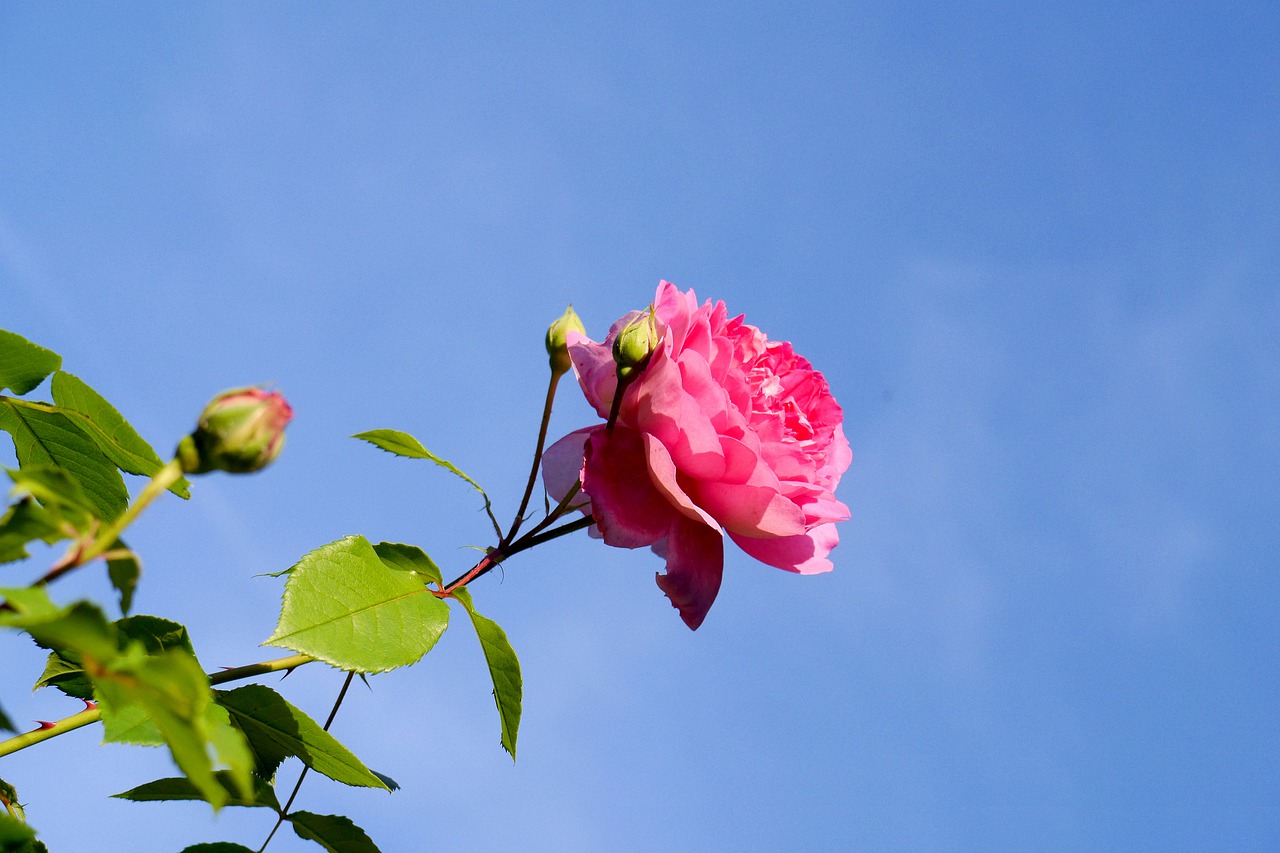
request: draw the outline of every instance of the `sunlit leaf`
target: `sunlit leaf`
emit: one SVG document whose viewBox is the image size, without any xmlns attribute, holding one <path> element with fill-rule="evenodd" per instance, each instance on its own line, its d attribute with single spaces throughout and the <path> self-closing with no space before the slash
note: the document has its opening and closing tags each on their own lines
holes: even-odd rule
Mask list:
<svg viewBox="0 0 1280 853">
<path fill-rule="evenodd" d="M 11 433 L 20 467 L 53 465 L 64 469 L 80 483 L 100 518 L 112 520 L 122 513 L 128 501 L 128 494 L 118 469 L 66 415 L 47 406 L 9 398 L 0 398 L 0 430 Z"/>
<path fill-rule="evenodd" d="M 164 464 L 156 452 L 119 413 L 113 406 L 93 389 L 77 377 L 63 370 L 54 375 L 51 385 L 53 400 L 117 467 L 128 473 L 149 477 L 154 476 Z M 169 490 L 184 498 L 189 497 L 189 485 L 185 479 L 178 479 Z"/>
<path fill-rule="evenodd" d="M 381 853 L 364 831 L 353 823 L 348 817 L 332 815 L 321 815 L 303 811 L 294 811 L 287 816 L 299 838 L 316 841 L 329 853 Z"/>
<path fill-rule="evenodd" d="M 518 660 L 503 630 L 494 622 L 476 612 L 469 591 L 464 587 L 460 587 L 451 593 L 466 609 L 476 630 L 491 676 L 494 688 L 494 697 L 500 715 L 502 747 L 515 759 L 516 741 L 522 710 L 522 678 Z"/>
<path fill-rule="evenodd" d="M 472 486 L 482 496 L 485 510 L 497 534 L 501 537 L 501 528 L 493 514 L 489 497 L 483 488 L 474 480 L 451 463 L 426 449 L 417 438 L 405 432 L 388 429 L 377 429 L 356 434 L 351 437 L 369 442 L 383 450 L 407 458 L 426 459 L 448 470 Z"/>
<path fill-rule="evenodd" d="M 392 567 L 403 571 L 416 572 L 427 580 L 443 585 L 441 570 L 423 550 L 415 546 L 399 543 L 381 542 L 374 545 L 374 549 L 383 562 Z"/>
<path fill-rule="evenodd" d="M 21 396 L 36 388 L 46 377 L 60 367 L 62 360 L 61 356 L 12 332 L 0 330 L 0 391 L 8 389 Z"/>
<path fill-rule="evenodd" d="M 425 585 L 423 577 L 387 565 L 364 537 L 354 536 L 335 541 L 306 555 L 288 574 L 279 624 L 266 643 L 310 655 L 347 671 L 379 672 L 414 663 L 436 644 L 448 624 L 448 609 Z"/>
<path fill-rule="evenodd" d="M 185 777 L 172 777 L 153 781 L 112 796 L 116 798 L 139 802 L 189 800 L 205 801 L 204 795 Z M 226 792 L 225 806 L 265 807 L 280 812 L 280 806 L 273 787 L 265 779 L 254 779 L 252 797 L 242 797 L 228 771 L 215 771 L 215 778 Z"/>
<path fill-rule="evenodd" d="M 277 765 L 284 757 L 295 756 L 313 770 L 347 785 L 388 789 L 387 785 L 321 726 L 270 688 L 260 685 L 248 685 L 231 691 L 216 691 L 217 702 L 229 711 L 236 724 L 244 733 L 254 753 Z"/>
</svg>

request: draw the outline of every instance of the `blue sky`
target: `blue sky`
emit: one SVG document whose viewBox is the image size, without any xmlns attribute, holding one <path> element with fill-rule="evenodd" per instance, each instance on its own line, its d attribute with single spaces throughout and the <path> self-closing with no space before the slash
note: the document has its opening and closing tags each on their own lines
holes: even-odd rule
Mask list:
<svg viewBox="0 0 1280 853">
<path fill-rule="evenodd" d="M 829 576 L 799 578 L 730 554 L 722 593 L 701 630 L 690 634 L 653 584 L 658 559 L 575 538 L 520 556 L 473 589 L 479 608 L 505 627 L 523 661 L 526 697 L 518 763 L 504 756 L 479 650 L 459 623 L 421 666 L 375 678 L 344 707 L 334 732 L 404 789 L 388 797 L 308 779 L 299 806 L 350 815 L 387 850 L 1268 849 L 1280 843 L 1277 627 L 1280 483 L 1280 12 L 1269 3 L 880 3 L 519 6 L 515 4 L 5 5 L 0 11 L 0 324 L 58 351 L 162 449 L 177 441 L 209 395 L 227 386 L 274 381 L 298 411 L 283 458 L 257 478 L 203 478 L 191 503 L 162 502 L 130 534 L 147 566 L 137 608 L 187 622 L 206 667 L 260 661 L 278 608 L 280 581 L 259 577 L 346 533 L 420 544 L 447 567 L 465 568 L 486 527 L 466 487 L 428 467 L 390 458 L 346 436 L 379 426 L 405 429 L 482 481 L 508 516 L 521 490 L 544 387 L 543 329 L 571 301 L 596 337 L 666 278 L 726 304 L 814 361 L 843 405 L 855 460 L 838 494 L 853 509 Z M 148 851 L 222 839 L 258 846 L 268 827 L 262 814 L 106 801 L 105 796 L 171 771 L 163 753 L 106 747 L 88 730 L 0 761 L 52 849 L 126 849 L 141 828 Z M 57 718 L 75 710 L 63 697 L 26 692 L 42 662 L 19 638 L 1 645 L 4 707 L 14 718 Z M 290 700 L 323 717 L 341 678 L 307 667 L 281 685 Z M 552 425 L 557 435 L 592 422 L 585 402 L 563 394 Z M 85 576 L 61 593 L 105 595 L 102 579 Z M 271 851 L 319 849 L 282 835 Z"/>
</svg>

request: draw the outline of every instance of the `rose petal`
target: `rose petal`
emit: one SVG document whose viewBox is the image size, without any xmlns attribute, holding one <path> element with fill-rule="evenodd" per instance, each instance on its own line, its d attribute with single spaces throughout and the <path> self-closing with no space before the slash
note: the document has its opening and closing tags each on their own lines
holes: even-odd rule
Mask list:
<svg viewBox="0 0 1280 853">
<path fill-rule="evenodd" d="M 671 503 L 677 511 L 694 521 L 700 521 L 711 527 L 718 527 L 716 520 L 694 502 L 679 484 L 677 469 L 668 451 L 656 438 L 644 433 L 643 438 L 647 456 L 650 477 L 654 485 Z"/>
<path fill-rule="evenodd" d="M 583 490 L 591 499 L 595 520 L 607 544 L 619 547 L 633 548 L 651 545 L 667 535 L 673 519 L 677 514 L 663 493 L 656 488 L 651 480 L 642 435 L 634 430 L 619 426 L 611 430 L 599 428 L 592 432 L 586 443 Z"/>
<path fill-rule="evenodd" d="M 729 533 L 731 539 L 747 554 L 760 561 L 772 566 L 801 574 L 814 574 L 831 571 L 834 565 L 826 558 L 840 540 L 834 523 L 816 526 L 805 534 L 786 538 L 766 539 L 751 538 Z"/>
<path fill-rule="evenodd" d="M 701 625 L 720 588 L 723 570 L 723 538 L 718 530 L 677 515 L 664 545 L 666 560 L 666 575 L 658 574 L 655 581 L 679 611 L 682 619 L 690 629 L 695 630 Z"/>
<path fill-rule="evenodd" d="M 557 502 L 563 498 L 575 484 L 580 484 L 584 459 L 585 443 L 592 433 L 604 427 L 597 425 L 572 432 L 558 440 L 544 451 L 541 462 L 543 482 L 548 495 Z"/>
</svg>

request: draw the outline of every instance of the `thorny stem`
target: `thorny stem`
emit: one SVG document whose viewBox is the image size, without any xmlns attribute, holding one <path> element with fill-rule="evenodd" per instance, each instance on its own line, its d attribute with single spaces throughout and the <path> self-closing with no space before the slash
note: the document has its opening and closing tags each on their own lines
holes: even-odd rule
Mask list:
<svg viewBox="0 0 1280 853">
<path fill-rule="evenodd" d="M 532 465 L 523 495 L 511 526 L 503 541 L 508 542 L 514 539 L 521 525 L 536 482 L 544 448 L 555 395 L 558 383 L 563 373 L 558 373 L 553 370 L 550 377 Z"/>
<path fill-rule="evenodd" d="M 304 765 L 292 791 L 283 808 L 279 813 L 275 824 L 257 853 L 263 853 L 270 842 L 286 818 L 311 767 Z M 330 728 L 353 680 L 355 671 L 348 671 L 340 691 L 322 729 L 327 732 Z"/>
</svg>

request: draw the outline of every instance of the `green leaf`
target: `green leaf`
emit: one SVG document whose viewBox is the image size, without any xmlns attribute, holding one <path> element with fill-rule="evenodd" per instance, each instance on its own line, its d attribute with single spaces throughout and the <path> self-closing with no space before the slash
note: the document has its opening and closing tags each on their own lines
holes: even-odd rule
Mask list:
<svg viewBox="0 0 1280 853">
<path fill-rule="evenodd" d="M 12 332 L 0 330 L 0 392 L 7 388 L 20 396 L 32 391 L 50 374 L 60 367 L 62 360 L 61 356 Z"/>
<path fill-rule="evenodd" d="M 448 624 L 448 607 L 428 590 L 422 577 L 387 565 L 365 538 L 354 535 L 326 545 L 304 556 L 287 577 L 280 621 L 267 643 L 319 658 L 345 671 L 380 672 L 414 663 L 435 645 Z"/>
<path fill-rule="evenodd" d="M 64 469 L 79 482 L 96 511 L 98 517 L 108 521 L 117 518 L 124 510 L 128 501 L 128 494 L 117 468 L 79 428 L 64 414 L 48 406 L 9 398 L 0 398 L 0 429 L 12 435 L 20 467 L 53 465 Z"/>
<path fill-rule="evenodd" d="M 118 794 L 112 797 L 138 802 L 206 800 L 204 796 L 186 777 L 172 777 L 153 781 Z M 214 775 L 219 784 L 226 790 L 227 798 L 224 805 L 250 807 L 266 807 L 279 813 L 281 809 L 273 787 L 265 779 L 253 779 L 252 797 L 244 797 L 227 771 L 216 771 Z"/>
<path fill-rule="evenodd" d="M 93 697 L 93 685 L 85 674 L 79 655 L 69 651 L 51 651 L 44 670 L 32 690 L 48 687 L 53 687 L 74 698 L 90 701 Z"/>
<path fill-rule="evenodd" d="M 46 512 L 48 520 L 55 524 L 64 523 L 73 530 L 81 533 L 88 532 L 97 510 L 78 482 L 65 469 L 52 465 L 32 465 L 16 470 L 5 469 L 14 483 L 14 493 L 30 496 L 39 502 Z"/>
<path fill-rule="evenodd" d="M 0 807 L 3 807 L 5 813 L 21 821 L 25 821 L 25 813 L 22 806 L 18 801 L 18 796 L 15 788 L 4 780 L 0 780 Z"/>
<path fill-rule="evenodd" d="M 47 849 L 44 844 L 36 839 L 34 830 L 27 824 L 21 820 L 8 814 L 0 814 L 0 853 L 47 853 Z"/>
<path fill-rule="evenodd" d="M 227 842 L 212 842 L 193 845 L 183 849 L 180 853 L 256 853 L 258 852 L 239 844 Z"/>
<path fill-rule="evenodd" d="M 441 571 L 431 558 L 421 549 L 415 546 L 400 543 L 380 542 L 373 546 L 375 551 L 385 564 L 393 568 L 409 572 L 415 572 L 428 580 L 442 586 L 443 582 Z"/>
<path fill-rule="evenodd" d="M 73 374 L 61 371 L 54 375 L 51 385 L 53 400 L 118 468 L 128 473 L 149 477 L 154 476 L 164 464 L 156 452 L 134 429 L 107 400 Z M 185 499 L 189 497 L 189 483 L 184 479 L 178 479 L 169 490 Z"/>
<path fill-rule="evenodd" d="M 128 549 L 121 540 L 117 540 L 113 548 L 106 553 L 108 576 L 112 587 L 117 591 L 120 610 L 126 615 L 131 608 L 133 598 L 141 573 L 141 564 L 135 553 Z"/>
<path fill-rule="evenodd" d="M 216 691 L 218 703 L 230 712 L 236 724 L 244 734 L 254 753 L 268 766 L 277 766 L 284 757 L 296 756 L 312 769 L 346 785 L 390 789 L 384 782 L 321 726 L 270 688 L 260 685 L 249 685 L 230 691 Z"/>
<path fill-rule="evenodd" d="M 208 679 L 193 654 L 176 639 L 171 646 L 149 654 L 143 641 L 127 635 L 126 630 L 109 623 L 100 609 L 84 601 L 63 609 L 53 604 L 43 589 L 0 589 L 11 609 L 0 613 L 0 624 L 24 629 L 44 647 L 77 654 L 99 700 L 106 742 L 136 742 L 146 720 L 161 734 L 179 768 L 216 809 L 226 801 L 226 792 L 214 777 L 210 748 L 229 769 L 243 796 L 251 796 L 252 758 L 241 734 L 231 724 L 225 711 L 213 703 Z M 154 636 L 158 625 L 166 620 L 140 620 L 139 634 Z"/>
<path fill-rule="evenodd" d="M 114 623 L 124 638 L 140 641 L 149 654 L 169 648 L 178 648 L 194 654 L 187 629 L 181 624 L 155 616 L 139 615 L 118 620 Z M 92 684 L 85 675 L 79 654 L 62 649 L 52 651 L 47 661 L 45 670 L 33 689 L 52 686 L 75 698 L 93 699 Z M 127 742 L 157 745 L 164 742 L 157 731 L 150 725 L 124 738 Z M 145 715 L 137 714 L 137 724 L 146 724 Z M 120 732 L 128 731 L 129 725 L 121 723 Z"/>
<path fill-rule="evenodd" d="M 469 591 L 464 587 L 459 587 L 450 594 L 466 608 L 476 631 L 493 681 L 495 701 L 500 715 L 502 747 L 515 759 L 516 741 L 522 710 L 522 678 L 518 660 L 503 630 L 494 622 L 476 612 Z"/>
<path fill-rule="evenodd" d="M 52 544 L 65 537 L 65 533 L 61 531 L 55 516 L 29 496 L 12 504 L 0 521 L 0 564 L 30 557 L 26 549 L 27 544 L 38 539 Z"/>
<path fill-rule="evenodd" d="M 5 713 L 1 707 L 0 709 L 0 730 L 12 732 L 16 732 L 16 729 L 10 719 Z"/>
<path fill-rule="evenodd" d="M 294 811 L 287 816 L 293 827 L 296 834 L 303 839 L 315 841 L 330 853 L 381 853 L 377 847 L 364 831 L 353 823 L 348 817 L 332 815 L 321 815 L 303 811 Z"/>
<path fill-rule="evenodd" d="M 451 463 L 427 450 L 418 439 L 408 433 L 389 429 L 377 429 L 356 434 L 351 437 L 369 442 L 383 450 L 403 457 L 429 460 L 455 474 L 473 487 L 483 498 L 485 510 L 497 534 L 501 539 L 502 533 L 501 528 L 493 513 L 490 500 L 484 489 L 474 480 Z"/>
<path fill-rule="evenodd" d="M 210 747 L 222 762 L 229 765 L 230 776 L 243 797 L 252 797 L 251 756 L 241 734 L 232 727 L 224 710 L 213 704 L 207 678 L 192 655 L 182 649 L 169 649 L 154 655 L 139 656 L 140 644 L 131 644 L 135 652 L 112 669 L 99 672 L 90 671 L 103 712 L 104 741 L 125 740 L 134 729 L 121 730 L 123 722 L 136 727 L 136 715 L 117 716 L 123 710 L 140 709 L 162 734 L 176 763 L 193 785 L 216 810 L 226 803 L 227 793 L 214 775 Z"/>
</svg>

